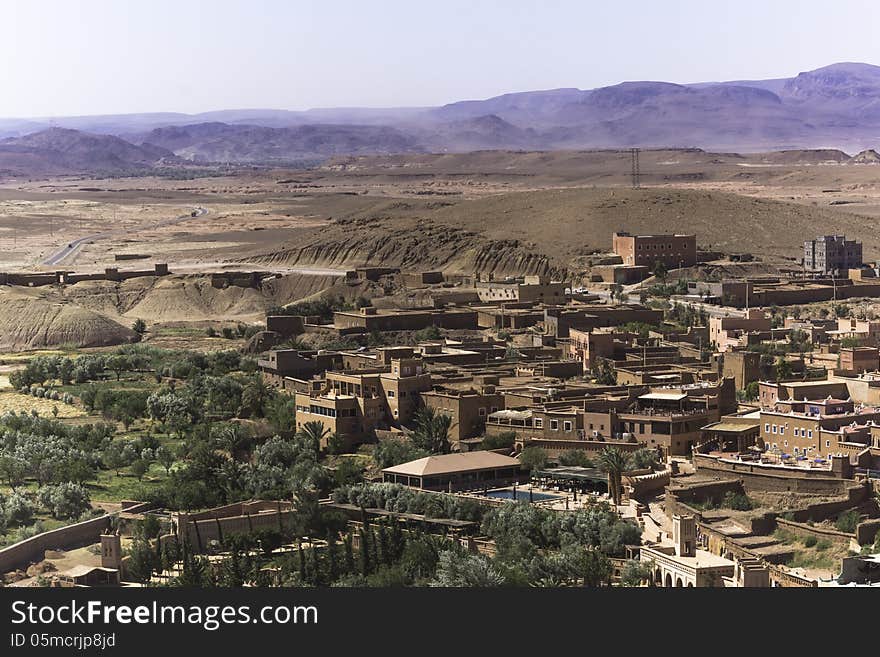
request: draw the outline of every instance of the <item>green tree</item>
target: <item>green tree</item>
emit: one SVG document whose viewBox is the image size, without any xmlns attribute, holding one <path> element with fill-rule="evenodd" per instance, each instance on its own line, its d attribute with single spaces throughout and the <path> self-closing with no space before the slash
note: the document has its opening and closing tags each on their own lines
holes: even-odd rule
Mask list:
<svg viewBox="0 0 880 657">
<path fill-rule="evenodd" d="M 106 359 L 107 368 L 114 372 L 114 373 L 118 382 L 121 377 L 121 373 L 130 369 L 131 367 L 131 361 L 127 356 L 120 354 L 115 354 Z"/>
<path fill-rule="evenodd" d="M 775 373 L 777 382 L 791 377 L 793 372 L 792 364 L 782 356 L 779 356 L 776 361 L 775 368 Z"/>
<path fill-rule="evenodd" d="M 372 455 L 377 466 L 382 469 L 428 456 L 430 452 L 416 447 L 409 439 L 402 439 L 391 438 L 379 440 L 373 448 Z"/>
<path fill-rule="evenodd" d="M 260 376 L 254 376 L 243 388 L 241 396 L 241 404 L 246 416 L 261 417 L 265 416 L 266 408 L 273 395 L 272 390 L 268 387 Z"/>
<path fill-rule="evenodd" d="M 143 479 L 143 476 L 148 472 L 149 468 L 149 464 L 145 459 L 139 458 L 133 462 L 130 469 L 132 473 L 139 481 Z"/>
<path fill-rule="evenodd" d="M 146 539 L 142 537 L 135 537 L 129 552 L 129 560 L 127 561 L 126 572 L 129 578 L 133 581 L 144 584 L 148 583 L 159 567 L 156 552 Z"/>
<path fill-rule="evenodd" d="M 630 559 L 625 564 L 621 572 L 621 585 L 627 587 L 636 587 L 640 586 L 645 582 L 651 582 L 653 576 L 651 564 L 642 562 L 638 560 Z"/>
<path fill-rule="evenodd" d="M 559 458 L 560 465 L 566 466 L 589 467 L 593 467 L 594 465 L 593 461 L 588 456 L 586 451 L 574 449 L 576 450 L 567 450 L 562 453 Z"/>
<path fill-rule="evenodd" d="M 666 266 L 662 261 L 659 260 L 654 263 L 651 273 L 656 277 L 661 280 L 665 280 L 668 270 Z"/>
<path fill-rule="evenodd" d="M 452 417 L 444 413 L 438 413 L 434 408 L 424 407 L 417 412 L 414 419 L 414 430 L 411 437 L 412 443 L 418 448 L 433 453 L 445 454 L 449 452 L 451 447 L 448 436 L 452 421 Z"/>
<path fill-rule="evenodd" d="M 546 466 L 548 458 L 546 450 L 540 447 L 532 446 L 523 449 L 519 457 L 520 462 L 522 467 L 530 471 L 543 469 Z"/>
<path fill-rule="evenodd" d="M 516 433 L 511 431 L 488 435 L 484 436 L 482 443 L 482 449 L 486 450 L 507 449 L 512 449 L 514 446 L 516 438 Z"/>
<path fill-rule="evenodd" d="M 604 358 L 598 358 L 595 365 L 592 370 L 591 373 L 596 383 L 602 385 L 616 385 L 617 381 L 617 374 L 612 361 Z"/>
<path fill-rule="evenodd" d="M 146 322 L 142 319 L 136 319 L 133 323 L 131 328 L 135 332 L 141 335 L 145 333 L 147 329 Z"/>
<path fill-rule="evenodd" d="M 303 439 L 316 453 L 322 449 L 322 443 L 326 441 L 332 431 L 326 427 L 319 421 L 310 421 L 303 424 L 301 428 L 297 433 L 297 437 Z"/>
<path fill-rule="evenodd" d="M 600 453 L 598 459 L 598 464 L 601 470 L 607 473 L 609 492 L 615 505 L 619 505 L 622 497 L 622 473 L 627 469 L 627 458 L 623 451 L 616 447 L 606 447 Z"/>
<path fill-rule="evenodd" d="M 294 399 L 286 395 L 278 394 L 268 400 L 265 405 L 265 416 L 273 430 L 276 432 L 289 434 L 295 432 L 296 424 L 296 407 Z"/>
<path fill-rule="evenodd" d="M 471 554 L 462 549 L 450 549 L 440 553 L 435 579 L 430 586 L 447 587 L 465 587 L 470 588 L 503 586 L 505 582 L 504 574 L 486 557 L 479 554 Z"/>
<path fill-rule="evenodd" d="M 636 470 L 649 468 L 654 469 L 659 463 L 657 450 L 652 448 L 644 447 L 629 453 L 627 460 L 627 469 Z"/>
</svg>

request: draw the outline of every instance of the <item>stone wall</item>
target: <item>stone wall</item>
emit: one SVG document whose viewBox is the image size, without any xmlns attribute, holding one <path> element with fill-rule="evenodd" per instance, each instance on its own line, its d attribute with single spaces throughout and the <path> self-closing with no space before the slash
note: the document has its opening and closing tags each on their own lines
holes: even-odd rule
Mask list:
<svg viewBox="0 0 880 657">
<path fill-rule="evenodd" d="M 819 539 L 823 538 L 840 542 L 848 543 L 854 536 L 833 529 L 801 523 L 785 519 L 777 516 L 776 521 L 777 526 L 799 533 L 814 536 Z"/>
<path fill-rule="evenodd" d="M 718 504 L 729 491 L 736 494 L 744 494 L 744 488 L 741 480 L 731 479 L 720 479 L 712 482 L 701 482 L 690 484 L 678 484 L 674 482 L 666 488 L 666 513 L 671 516 L 675 513 L 683 513 L 688 514 L 692 512 L 691 504 L 712 501 Z"/>
<path fill-rule="evenodd" d="M 857 507 L 871 498 L 871 488 L 864 484 L 847 486 L 844 498 L 828 502 L 812 504 L 802 509 L 791 512 L 791 518 L 797 522 L 805 522 L 809 521 L 820 522 L 836 516 L 840 513 Z"/>
<path fill-rule="evenodd" d="M 857 542 L 861 545 L 871 544 L 875 542 L 879 530 L 880 532 L 880 519 L 872 519 L 861 522 L 857 526 L 855 534 Z"/>
<path fill-rule="evenodd" d="M 236 534 L 248 534 L 261 530 L 272 530 L 283 531 L 293 526 L 296 521 L 296 515 L 288 502 L 264 501 L 255 501 L 227 505 L 195 514 L 179 514 L 178 532 L 182 541 L 188 541 L 193 551 L 198 552 L 204 551 L 210 541 L 215 540 L 222 543 L 226 537 Z"/>
<path fill-rule="evenodd" d="M 67 550 L 84 546 L 99 542 L 101 534 L 106 532 L 110 528 L 112 516 L 108 514 L 39 534 L 0 550 L 0 573 L 25 567 L 31 563 L 42 561 L 46 550 Z"/>
</svg>

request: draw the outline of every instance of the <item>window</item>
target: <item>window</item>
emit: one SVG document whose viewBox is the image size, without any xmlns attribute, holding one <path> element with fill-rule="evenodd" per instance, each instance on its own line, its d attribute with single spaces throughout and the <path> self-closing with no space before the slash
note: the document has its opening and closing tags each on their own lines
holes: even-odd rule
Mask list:
<svg viewBox="0 0 880 657">
<path fill-rule="evenodd" d="M 639 433 L 645 433 L 645 424 L 643 423 L 639 423 Z"/>
<path fill-rule="evenodd" d="M 826 440 L 826 447 L 829 447 L 830 449 L 830 442 L 831 442 L 830 440 Z"/>
<path fill-rule="evenodd" d="M 483 406 L 478 409 L 478 413 L 480 417 L 484 417 L 486 414 L 486 410 Z"/>
<path fill-rule="evenodd" d="M 781 425 L 780 424 L 779 433 L 780 435 L 784 435 L 785 431 L 785 427 Z"/>
<path fill-rule="evenodd" d="M 772 425 L 772 433 L 775 434 L 777 433 L 777 425 L 773 424 L 775 425 Z"/>
<path fill-rule="evenodd" d="M 784 447 L 788 447 L 788 441 L 786 441 L 788 440 L 784 441 L 783 445 Z"/>
<path fill-rule="evenodd" d="M 767 423 L 765 425 L 765 433 L 770 433 L 770 425 L 771 424 Z"/>
<path fill-rule="evenodd" d="M 534 421 L 534 426 L 537 428 L 542 428 L 543 426 L 543 419 L 541 418 L 536 418 Z"/>
<path fill-rule="evenodd" d="M 553 430 L 558 430 L 558 420 L 554 419 L 550 419 L 550 429 Z"/>
<path fill-rule="evenodd" d="M 808 437 L 811 439 L 813 436 L 813 430 L 808 430 Z"/>
<path fill-rule="evenodd" d="M 386 395 L 390 398 L 394 398 L 395 397 L 395 393 L 393 390 L 389 390 Z"/>
<path fill-rule="evenodd" d="M 566 431 L 571 431 L 572 429 L 572 422 L 570 421 L 564 421 L 563 424 L 563 430 Z"/>
<path fill-rule="evenodd" d="M 498 411 L 499 410 L 498 407 L 494 406 L 492 406 L 491 409 L 491 413 L 494 413 Z"/>
</svg>

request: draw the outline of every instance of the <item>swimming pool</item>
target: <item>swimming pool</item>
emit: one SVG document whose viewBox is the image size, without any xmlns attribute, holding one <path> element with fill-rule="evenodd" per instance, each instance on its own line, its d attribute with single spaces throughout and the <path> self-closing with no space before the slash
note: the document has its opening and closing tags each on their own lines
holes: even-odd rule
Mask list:
<svg viewBox="0 0 880 657">
<path fill-rule="evenodd" d="M 514 498 L 514 489 L 502 489 L 489 491 L 484 495 L 491 498 L 521 501 L 531 501 L 536 502 L 541 501 L 561 499 L 561 496 L 533 491 L 531 493 L 531 499 L 529 490 L 515 489 L 516 497 Z"/>
</svg>

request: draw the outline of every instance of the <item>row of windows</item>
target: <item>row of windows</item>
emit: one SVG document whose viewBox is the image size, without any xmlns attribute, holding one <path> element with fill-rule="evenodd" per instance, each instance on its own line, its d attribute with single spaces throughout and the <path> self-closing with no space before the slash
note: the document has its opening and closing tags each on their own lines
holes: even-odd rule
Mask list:
<svg viewBox="0 0 880 657">
<path fill-rule="evenodd" d="M 667 245 L 661 244 L 645 244 L 645 250 L 671 250 L 674 246 L 671 244 L 665 244 Z M 638 250 L 642 250 L 643 245 L 639 244 L 637 247 Z"/>
<path fill-rule="evenodd" d="M 830 439 L 825 441 L 825 446 L 827 447 L 831 447 L 831 443 Z M 799 449 L 798 447 L 794 447 L 794 453 L 797 454 L 799 453 Z M 787 448 L 788 446 L 788 442 L 787 440 L 783 442 L 783 446 Z M 775 448 L 778 445 L 775 443 L 772 444 Z M 808 448 L 804 448 L 804 453 L 806 453 L 807 449 Z"/>
<path fill-rule="evenodd" d="M 774 434 L 785 435 L 785 426 L 767 423 L 765 423 L 765 433 Z M 813 429 L 809 430 L 795 427 L 793 431 L 794 435 L 809 438 L 813 438 Z"/>
<path fill-rule="evenodd" d="M 555 431 L 559 429 L 559 421 L 556 419 L 549 419 L 549 425 L 550 429 Z M 563 431 L 571 431 L 573 426 L 572 421 L 563 421 Z M 535 428 L 543 428 L 543 419 L 537 417 L 534 422 Z"/>
</svg>

